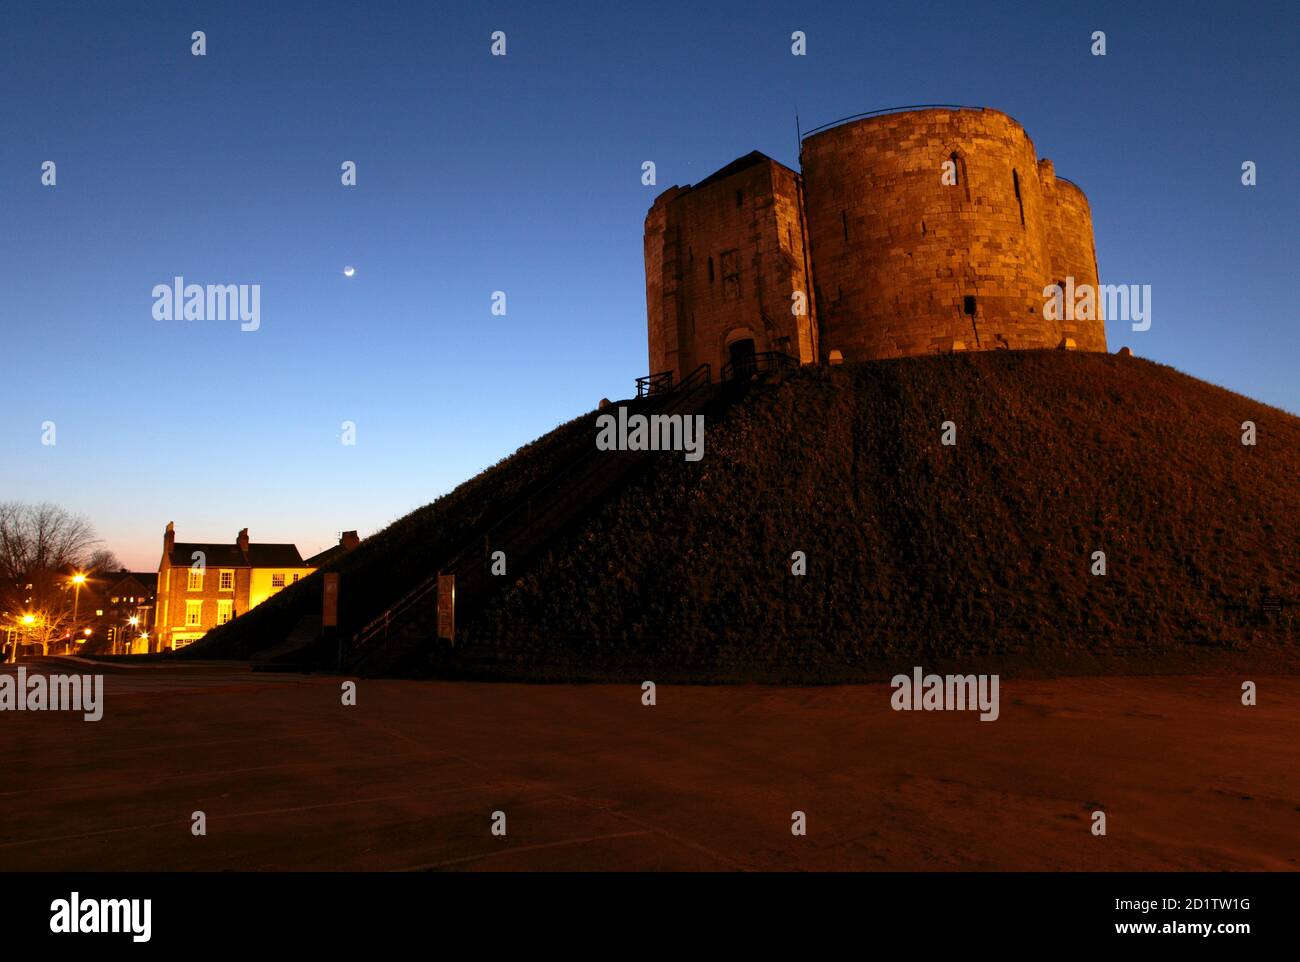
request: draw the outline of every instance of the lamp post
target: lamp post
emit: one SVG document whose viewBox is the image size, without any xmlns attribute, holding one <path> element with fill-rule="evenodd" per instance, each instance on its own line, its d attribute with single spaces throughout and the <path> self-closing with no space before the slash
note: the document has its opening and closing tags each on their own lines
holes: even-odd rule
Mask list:
<svg viewBox="0 0 1300 962">
<path fill-rule="evenodd" d="M 22 615 L 22 628 L 18 628 L 18 640 L 13 647 L 13 660 L 17 663 L 19 651 L 22 647 L 23 629 L 31 631 L 32 625 L 36 624 L 36 615 Z"/>
<path fill-rule="evenodd" d="M 23 628 L 30 632 L 36 623 L 36 617 L 30 613 L 22 615 L 21 622 Z M 14 661 L 17 662 L 19 651 L 23 643 L 23 634 L 20 630 L 19 636 L 19 640 L 14 650 Z"/>
<path fill-rule="evenodd" d="M 75 590 L 74 597 L 74 615 L 72 629 L 75 632 L 78 621 L 79 601 L 79 593 L 82 585 L 86 580 L 86 574 L 78 572 L 72 576 L 72 581 Z M 69 654 L 72 654 L 72 645 L 69 641 Z"/>
</svg>

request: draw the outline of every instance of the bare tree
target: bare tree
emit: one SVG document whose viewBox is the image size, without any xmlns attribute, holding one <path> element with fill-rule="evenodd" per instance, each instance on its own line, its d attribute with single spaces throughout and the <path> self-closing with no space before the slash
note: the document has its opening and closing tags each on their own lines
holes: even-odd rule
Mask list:
<svg viewBox="0 0 1300 962">
<path fill-rule="evenodd" d="M 0 502 L 0 614 L 5 628 L 15 628 L 22 637 L 41 642 L 47 653 L 49 641 L 70 627 L 73 597 L 68 588 L 67 571 L 90 564 L 99 541 L 89 520 L 50 503 Z"/>
<path fill-rule="evenodd" d="M 84 567 L 87 574 L 93 574 L 99 576 L 111 575 L 125 569 L 115 553 L 107 549 L 98 549 L 91 554 Z"/>
</svg>

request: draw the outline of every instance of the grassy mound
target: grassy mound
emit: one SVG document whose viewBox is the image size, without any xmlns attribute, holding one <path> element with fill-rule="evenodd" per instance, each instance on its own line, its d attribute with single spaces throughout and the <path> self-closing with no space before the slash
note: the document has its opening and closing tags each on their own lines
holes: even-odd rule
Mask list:
<svg viewBox="0 0 1300 962">
<path fill-rule="evenodd" d="M 995 352 L 803 369 L 777 384 L 756 386 L 707 426 L 705 457 L 692 464 L 676 453 L 658 453 L 645 471 L 563 533 L 529 566 L 512 571 L 480 612 L 459 612 L 456 649 L 427 639 L 428 671 L 498 677 L 828 681 L 879 677 L 879 668 L 1042 664 L 1046 670 L 1093 670 L 1079 662 L 1115 661 L 1165 671 L 1193 670 L 1198 660 L 1236 653 L 1297 663 L 1295 557 L 1300 541 L 1300 418 L 1137 358 L 1058 352 Z M 392 524 L 330 567 L 342 573 L 342 631 L 349 635 L 425 578 L 517 500 L 595 444 L 594 418 L 589 413 L 553 431 L 439 499 Z M 281 642 L 302 617 L 320 613 L 319 572 L 183 651 L 185 657 L 246 657 Z M 1258 426 L 1255 447 L 1240 442 L 1247 419 Z M 955 426 L 956 445 L 941 444 L 944 421 Z M 806 557 L 806 575 L 791 574 L 793 553 Z M 1092 574 L 1096 551 L 1105 552 L 1106 575 Z"/>
<path fill-rule="evenodd" d="M 1266 648 L 1294 654 L 1296 607 L 1261 612 L 1264 596 L 1297 597 L 1294 574 L 1300 537 L 1300 419 L 1154 363 L 1127 357 L 1057 352 L 996 352 L 804 369 L 777 386 L 757 389 L 707 428 L 706 457 L 694 465 L 669 453 L 505 589 L 465 629 L 455 660 L 520 677 L 618 677 L 654 669 L 672 678 L 833 680 L 863 677 L 873 665 L 979 662 L 983 659 L 1126 655 L 1178 671 L 1198 654 Z M 1242 421 L 1257 424 L 1258 445 L 1242 446 Z M 939 443 L 944 421 L 956 425 L 956 446 Z M 1092 575 L 1094 551 L 1106 552 L 1106 576 Z M 806 555 L 807 575 L 790 573 L 795 551 Z"/>
</svg>

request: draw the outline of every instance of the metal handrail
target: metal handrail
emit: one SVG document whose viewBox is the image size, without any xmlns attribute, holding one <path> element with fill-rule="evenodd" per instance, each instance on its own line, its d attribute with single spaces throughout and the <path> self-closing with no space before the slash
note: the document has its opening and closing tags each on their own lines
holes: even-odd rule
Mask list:
<svg viewBox="0 0 1300 962">
<path fill-rule="evenodd" d="M 386 634 L 394 620 L 437 589 L 439 576 L 462 568 L 469 556 L 479 551 L 479 538 L 476 537 L 445 564 L 374 618 L 353 635 L 350 649 L 354 653 L 382 633 Z M 490 546 L 492 535 L 524 511 L 531 513 L 534 502 L 577 474 L 577 468 L 591 460 L 590 451 L 585 452 L 571 460 L 545 484 L 528 495 L 526 499 L 497 520 L 482 534 L 483 544 Z M 690 395 L 700 388 L 711 384 L 711 364 L 703 363 L 682 380 L 670 394 L 675 401 Z"/>
<path fill-rule="evenodd" d="M 793 357 L 780 351 L 759 352 L 738 362 L 730 361 L 722 367 L 721 381 L 729 381 L 738 375 L 748 376 L 778 370 L 788 370 L 798 367 L 798 361 Z"/>
<path fill-rule="evenodd" d="M 924 104 L 916 105 L 886 108 L 852 115 L 824 124 L 801 133 L 801 140 L 819 132 L 849 121 L 898 112 L 928 109 L 981 110 L 985 108 L 967 105 L 945 104 Z"/>
<path fill-rule="evenodd" d="M 684 379 L 673 393 L 680 394 L 684 396 L 692 393 L 700 387 L 712 384 L 711 364 L 706 362 L 699 365 Z"/>
<path fill-rule="evenodd" d="M 672 392 L 673 386 L 674 372 L 670 370 L 636 378 L 637 393 L 636 397 L 641 398 L 647 397 L 653 394 Z"/>
</svg>

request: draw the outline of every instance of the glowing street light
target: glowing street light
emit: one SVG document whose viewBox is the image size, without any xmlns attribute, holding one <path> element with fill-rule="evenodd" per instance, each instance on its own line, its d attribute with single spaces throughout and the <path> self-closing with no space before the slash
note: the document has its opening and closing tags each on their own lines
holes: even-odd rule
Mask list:
<svg viewBox="0 0 1300 962">
<path fill-rule="evenodd" d="M 86 580 L 86 574 L 78 572 L 73 575 L 71 580 L 75 588 L 74 611 L 73 626 L 77 623 L 78 618 L 79 600 L 79 594 L 81 586 Z"/>
<path fill-rule="evenodd" d="M 30 627 L 34 625 L 36 620 L 34 615 L 30 614 L 26 614 L 22 616 L 22 623 L 26 626 Z"/>
</svg>

